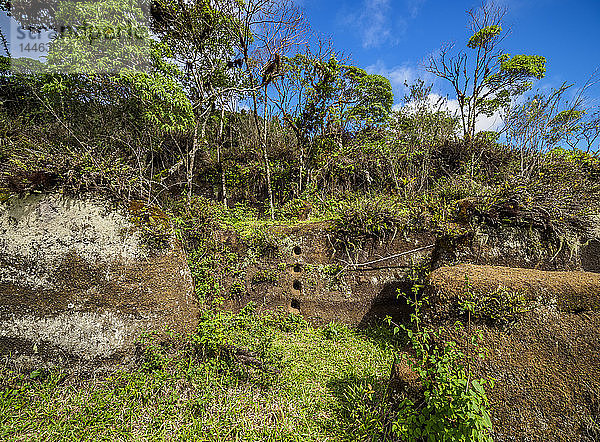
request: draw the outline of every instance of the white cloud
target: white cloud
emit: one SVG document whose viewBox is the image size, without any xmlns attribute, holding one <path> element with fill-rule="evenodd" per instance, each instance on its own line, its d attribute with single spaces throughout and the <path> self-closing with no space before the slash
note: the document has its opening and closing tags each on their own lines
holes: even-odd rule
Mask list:
<svg viewBox="0 0 600 442">
<path fill-rule="evenodd" d="M 416 18 L 420 11 L 420 9 L 425 0 L 404 0 L 402 7 L 397 6 L 398 1 L 384 0 L 363 0 L 362 6 L 360 11 L 354 13 L 346 14 L 344 21 L 346 25 L 354 27 L 360 32 L 362 39 L 362 46 L 365 48 L 371 48 L 378 47 L 384 44 L 396 45 L 406 33 L 408 25 L 408 20 Z"/>
<path fill-rule="evenodd" d="M 503 123 L 501 116 L 497 111 L 492 116 L 488 117 L 484 115 L 480 115 L 477 119 L 476 124 L 476 132 L 485 131 L 497 131 L 502 127 Z"/>
<path fill-rule="evenodd" d="M 428 95 L 428 107 L 432 110 L 445 110 L 455 116 L 460 116 L 460 107 L 457 99 L 448 99 L 436 93 L 432 93 Z M 495 131 L 500 129 L 503 123 L 502 118 L 498 112 L 489 117 L 482 115 L 476 120 L 476 132 L 485 131 Z M 409 108 L 409 109 L 415 105 L 410 103 L 405 105 L 399 104 L 393 107 L 397 110 L 405 106 Z"/>
<path fill-rule="evenodd" d="M 425 0 L 408 0 L 407 2 L 407 6 L 409 14 L 411 18 L 416 18 L 416 17 L 419 13 L 422 6 L 425 2 Z"/>
<path fill-rule="evenodd" d="M 411 83 L 421 76 L 422 72 L 420 70 L 409 63 L 405 63 L 391 68 L 388 68 L 383 61 L 379 60 L 375 64 L 368 66 L 365 70 L 370 74 L 376 74 L 381 75 L 389 79 L 394 90 L 403 88 L 405 82 Z"/>
<path fill-rule="evenodd" d="M 408 91 L 404 84 L 406 83 L 410 85 L 415 83 L 419 79 L 423 79 L 427 85 L 428 84 L 433 83 L 433 77 L 423 69 L 411 63 L 404 63 L 394 67 L 388 68 L 383 61 L 379 60 L 374 64 L 369 66 L 365 69 L 367 73 L 381 75 L 389 79 L 391 83 L 396 103 L 400 102 Z"/>
<path fill-rule="evenodd" d="M 391 24 L 389 19 L 391 11 L 390 0 L 365 0 L 363 10 L 355 24 L 361 27 L 363 36 L 363 47 L 368 48 L 380 46 L 384 43 L 394 39 Z"/>
</svg>

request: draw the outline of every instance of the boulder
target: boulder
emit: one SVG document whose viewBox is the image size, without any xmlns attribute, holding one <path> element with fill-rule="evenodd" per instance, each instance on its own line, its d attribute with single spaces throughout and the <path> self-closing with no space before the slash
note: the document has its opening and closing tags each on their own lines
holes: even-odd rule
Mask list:
<svg viewBox="0 0 600 442">
<path fill-rule="evenodd" d="M 496 441 L 527 441 L 534 440 L 557 441 L 596 441 L 600 435 L 600 299 L 600 274 L 584 272 L 549 272 L 530 269 L 468 265 L 444 267 L 431 272 L 428 290 L 430 302 L 425 316 L 438 328 L 443 331 L 443 339 L 455 340 L 461 349 L 472 358 L 471 368 L 473 377 L 494 378 L 495 386 L 487 391 Z M 465 299 L 482 303 L 497 303 L 499 309 L 503 306 L 495 294 L 500 286 L 507 293 L 518 293 L 520 305 L 511 312 L 510 322 L 499 321 L 495 317 L 483 319 L 472 316 L 470 326 L 457 328 L 453 325 L 457 319 L 467 322 L 469 318 L 455 306 Z M 480 336 L 480 343 L 488 355 L 482 359 L 478 357 L 479 348 L 473 345 L 471 340 L 474 335 Z M 487 311 L 493 311 L 494 307 L 486 306 Z"/>
<path fill-rule="evenodd" d="M 10 355 L 11 359 L 62 360 L 77 360 L 96 361 L 130 353 L 141 333 L 148 331 L 187 333 L 195 328 L 198 312 L 194 297 L 193 284 L 184 252 L 172 237 L 161 250 L 148 246 L 128 213 L 101 199 L 67 197 L 57 194 L 45 194 L 22 198 L 12 197 L 0 205 L 0 355 Z"/>
<path fill-rule="evenodd" d="M 431 273 L 429 281 L 429 293 L 435 297 L 439 303 L 452 298 L 457 299 L 463 298 L 470 292 L 481 294 L 490 293 L 500 287 L 524 295 L 529 301 L 538 300 L 544 303 L 556 303 L 559 310 L 567 312 L 577 312 L 593 310 L 600 310 L 600 273 L 572 271 L 545 271 L 530 269 L 464 264 L 440 268 Z"/>
</svg>

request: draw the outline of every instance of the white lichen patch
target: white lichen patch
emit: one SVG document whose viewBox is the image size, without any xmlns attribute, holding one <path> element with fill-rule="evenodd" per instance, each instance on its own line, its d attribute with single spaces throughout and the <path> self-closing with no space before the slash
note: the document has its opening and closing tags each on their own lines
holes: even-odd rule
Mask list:
<svg viewBox="0 0 600 442">
<path fill-rule="evenodd" d="M 144 327 L 145 328 L 149 325 L 149 321 L 139 320 L 109 312 L 100 313 L 71 311 L 62 313 L 53 317 L 38 317 L 27 315 L 18 317 L 14 315 L 10 320 L 0 321 L 0 337 L 26 339 L 34 345 L 41 342 L 58 347 L 67 352 L 89 360 L 99 357 L 109 357 L 132 342 Z"/>
<path fill-rule="evenodd" d="M 53 274 L 66 256 L 73 255 L 92 264 L 110 263 L 117 260 L 126 262 L 144 257 L 144 250 L 140 243 L 139 233 L 134 231 L 127 217 L 115 210 L 110 209 L 100 201 L 92 199 L 74 199 L 55 194 L 31 196 L 24 198 L 12 198 L 0 205 L 0 258 L 5 264 L 0 270 L 0 282 L 4 282 L 36 289 L 44 288 L 51 289 L 48 276 Z"/>
</svg>

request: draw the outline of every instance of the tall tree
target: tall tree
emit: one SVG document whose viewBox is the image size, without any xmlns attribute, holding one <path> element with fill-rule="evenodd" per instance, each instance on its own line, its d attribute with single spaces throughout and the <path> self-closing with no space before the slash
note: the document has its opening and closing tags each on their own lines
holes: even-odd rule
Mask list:
<svg viewBox="0 0 600 442">
<path fill-rule="evenodd" d="M 208 0 L 195 0 L 187 2 L 176 0 L 154 0 L 152 14 L 154 20 L 153 30 L 167 47 L 171 58 L 177 67 L 173 72 L 174 76 L 185 91 L 191 103 L 194 116 L 194 122 L 189 139 L 182 151 L 182 158 L 178 164 L 186 166 L 187 195 L 189 200 L 192 196 L 196 166 L 196 159 L 201 149 L 208 147 L 206 129 L 210 116 L 216 113 L 224 116 L 217 108 L 224 106 L 224 97 L 239 88 L 239 78 L 228 66 L 228 61 L 235 55 L 234 44 L 228 31 L 232 17 L 215 7 L 215 3 Z M 220 162 L 220 150 L 217 156 Z"/>
<path fill-rule="evenodd" d="M 268 155 L 268 142 L 267 123 L 269 119 L 268 90 L 278 72 L 272 72 L 265 76 L 266 69 L 272 61 L 288 54 L 303 43 L 307 30 L 307 23 L 301 10 L 290 0 L 246 0 L 242 2 L 234 0 L 220 0 L 216 2 L 218 8 L 232 17 L 231 26 L 226 28 L 236 45 L 238 53 L 243 61 L 255 126 L 260 139 L 260 152 L 264 164 L 270 216 L 274 218 L 275 213 L 274 198 L 271 180 L 271 168 Z M 262 125 L 259 113 L 262 105 Z"/>
<path fill-rule="evenodd" d="M 305 52 L 284 60 L 284 74 L 274 82 L 275 93 L 271 96 L 271 100 L 283 122 L 291 129 L 295 136 L 298 146 L 299 160 L 298 182 L 297 195 L 303 192 L 305 182 L 309 181 L 311 164 L 313 141 L 316 136 L 322 133 L 331 117 L 330 112 L 331 107 L 341 88 L 341 71 L 343 64 L 338 60 L 342 57 L 334 51 L 331 42 L 318 39 L 315 45 L 307 45 Z"/>
<path fill-rule="evenodd" d="M 124 167 L 136 170 L 137 176 L 128 192 L 136 197 L 151 196 L 153 184 L 163 185 L 160 175 L 154 170 L 156 157 L 164 146 L 164 135 L 188 130 L 193 119 L 190 103 L 179 84 L 174 81 L 169 71 L 174 67 L 165 62 L 165 47 L 150 37 L 148 16 L 144 11 L 144 1 L 106 0 L 55 3 L 39 13 L 27 16 L 13 12 L 13 17 L 36 29 L 46 28 L 55 31 L 44 63 L 26 59 L 11 59 L 9 65 L 0 73 L 2 85 L 0 89 L 6 110 L 12 112 L 15 103 L 25 124 L 35 128 L 38 136 L 48 136 L 51 144 L 65 145 L 77 164 L 89 162 L 96 171 L 106 171 L 105 164 L 113 161 L 129 163 Z"/>
<path fill-rule="evenodd" d="M 435 75 L 448 81 L 452 86 L 456 94 L 459 106 L 464 138 L 469 141 L 474 139 L 477 119 L 481 115 L 490 116 L 500 108 L 508 106 L 513 98 L 522 94 L 532 87 L 532 80 L 544 78 L 546 70 L 546 58 L 536 55 L 514 55 L 506 54 L 499 48 L 506 35 L 502 27 L 502 22 L 507 10 L 491 2 L 487 2 L 479 8 L 468 11 L 472 35 L 467 44 L 467 49 L 456 52 L 453 44 L 444 46 L 438 54 L 430 57 L 426 69 Z"/>
</svg>

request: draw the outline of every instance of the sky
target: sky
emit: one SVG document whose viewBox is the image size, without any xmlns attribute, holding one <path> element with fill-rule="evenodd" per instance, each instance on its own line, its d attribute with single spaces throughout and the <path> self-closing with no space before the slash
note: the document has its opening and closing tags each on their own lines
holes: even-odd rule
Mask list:
<svg viewBox="0 0 600 442">
<path fill-rule="evenodd" d="M 481 1 L 467 0 L 346 0 L 334 1 L 312 0 L 295 0 L 304 9 L 314 31 L 330 36 L 336 48 L 351 56 L 352 63 L 372 73 L 382 74 L 391 80 L 395 95 L 395 104 L 399 103 L 406 92 L 403 85 L 405 80 L 412 82 L 418 77 L 434 84 L 434 92 L 444 96 L 450 93 L 448 86 L 425 72 L 422 66 L 426 57 L 439 50 L 443 43 L 455 42 L 457 47 L 464 48 L 469 37 L 467 10 L 481 5 Z M 511 32 L 501 47 L 509 54 L 544 55 L 547 59 L 547 73 L 545 78 L 534 85 L 544 91 L 560 86 L 564 82 L 582 85 L 600 66 L 600 0 L 503 0 L 495 2 L 508 8 L 503 27 Z M 590 99 L 600 101 L 600 86 L 589 90 Z"/>
</svg>

